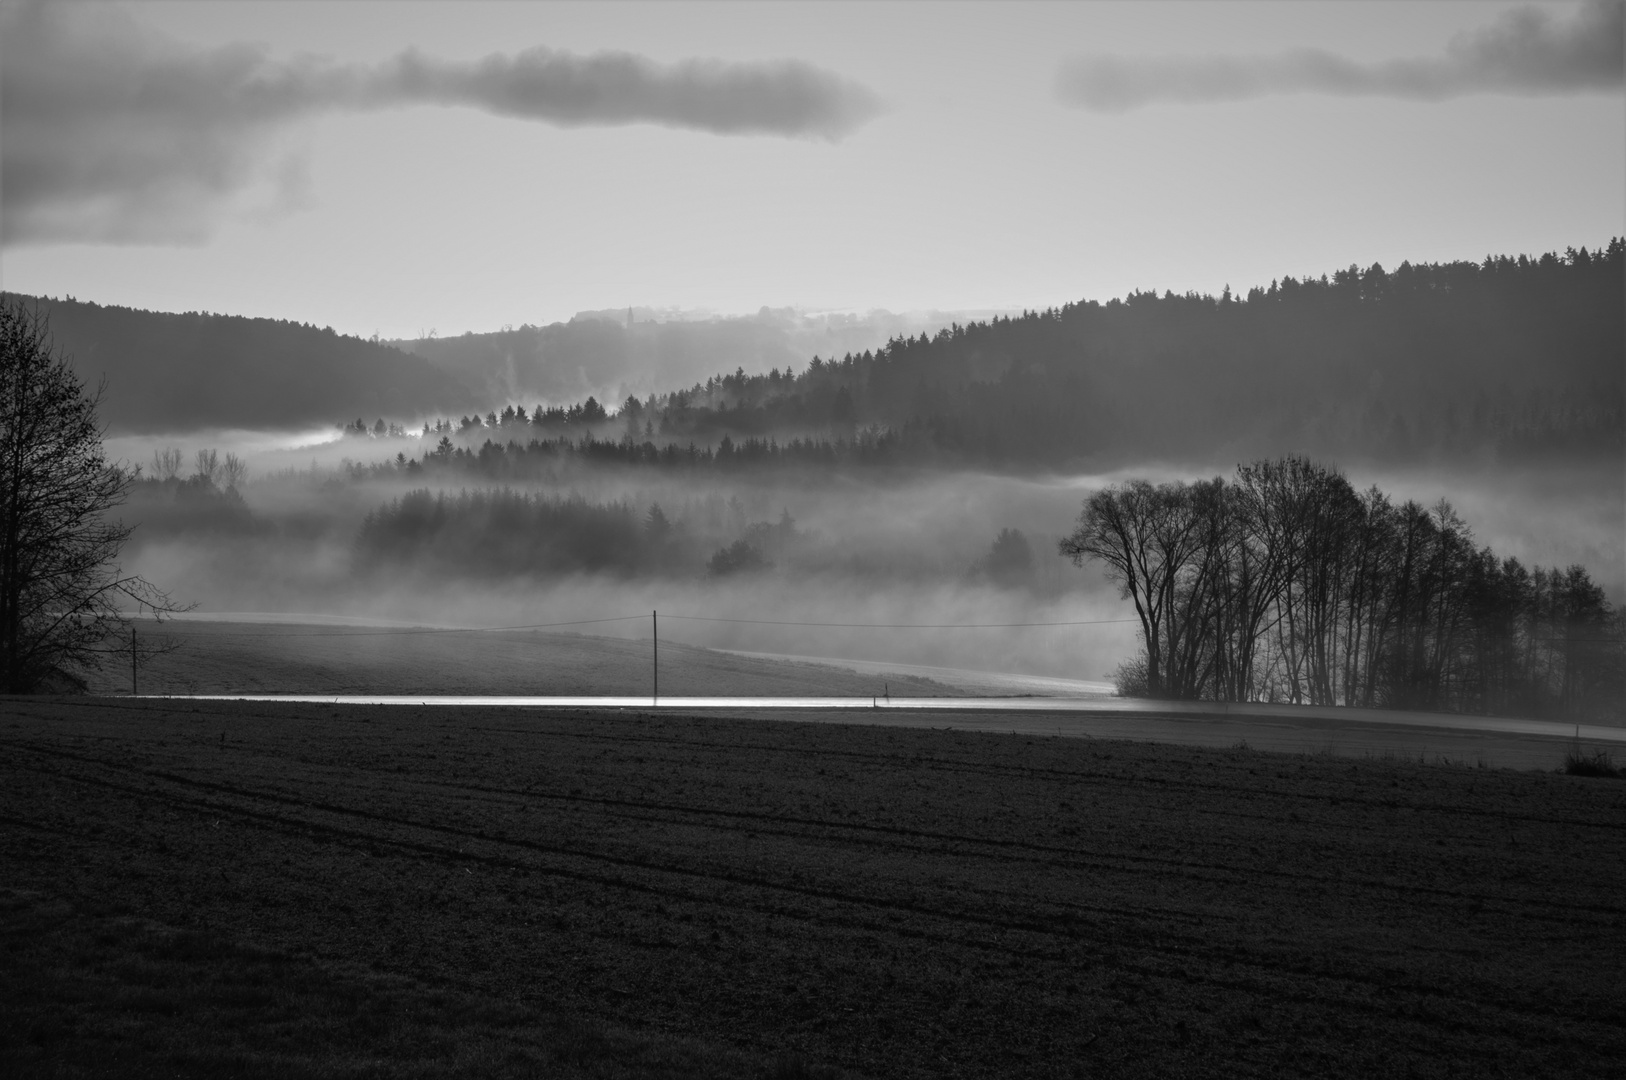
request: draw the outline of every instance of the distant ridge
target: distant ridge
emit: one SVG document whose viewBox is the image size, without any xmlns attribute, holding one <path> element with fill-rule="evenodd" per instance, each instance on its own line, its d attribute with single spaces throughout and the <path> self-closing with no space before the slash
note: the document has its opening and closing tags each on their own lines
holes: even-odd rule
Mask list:
<svg viewBox="0 0 1626 1080">
<path fill-rule="evenodd" d="M 629 392 L 650 393 L 721 369 L 758 371 L 805 364 L 812 355 L 878 346 L 891 336 L 946 325 L 959 313 L 802 314 L 791 309 L 764 309 L 755 315 L 681 318 L 647 309 L 582 313 L 568 322 L 407 341 L 365 339 L 294 321 L 199 312 L 160 312 L 84 301 L 4 293 L 45 310 L 56 341 L 88 384 L 109 383 L 99 415 L 114 435 L 174 433 L 204 428 L 296 429 L 382 419 L 401 423 L 436 415 L 479 414 L 511 400 L 529 405 L 582 400 L 593 394 L 612 406 Z"/>
<path fill-rule="evenodd" d="M 1621 460 L 1626 444 L 1626 244 L 1615 237 L 1598 249 L 1439 264 L 1357 267 L 1216 296 L 1149 292 L 964 323 L 913 335 L 886 322 L 903 316 L 818 316 L 765 308 L 755 316 L 640 322 L 648 309 L 590 313 L 569 322 L 407 342 L 365 340 L 295 322 L 198 313 L 166 314 L 71 300 L 39 299 L 57 339 L 87 381 L 109 380 L 101 416 L 115 434 L 172 432 L 207 427 L 286 429 L 382 419 L 410 425 L 429 417 L 501 412 L 506 404 L 533 409 L 596 397 L 613 414 L 629 392 L 641 400 L 615 428 L 672 443 L 869 430 L 888 459 L 1056 468 L 1076 463 L 1298 452 L 1387 460 L 1576 458 Z M 504 425 L 504 435 L 474 429 L 472 438 L 527 439 Z"/>
<path fill-rule="evenodd" d="M 168 313 L 7 293 L 6 297 L 37 305 L 47 315 L 54 340 L 89 387 L 107 381 L 98 416 L 113 435 L 178 432 L 203 428 L 289 430 L 364 418 L 399 417 L 437 410 L 456 411 L 482 404 L 466 386 L 427 361 L 391 346 L 292 321 L 195 312 Z"/>
<path fill-rule="evenodd" d="M 640 427 L 667 440 L 715 446 L 725 435 L 762 440 L 798 432 L 865 433 L 870 460 L 1025 468 L 1054 468 L 1303 452 L 1349 460 L 1517 462 L 1584 459 L 1621 465 L 1626 447 L 1626 244 L 1617 237 L 1599 249 L 1448 263 L 1354 266 L 1317 278 L 1282 278 L 1241 295 L 1136 291 L 1121 299 L 1079 302 L 893 339 L 878 349 L 827 356 L 787 375 L 722 372 L 642 403 Z"/>
<path fill-rule="evenodd" d="M 998 314 L 994 312 L 806 312 L 791 308 L 768 308 L 742 315 L 638 307 L 579 312 L 566 322 L 503 328 L 497 331 L 395 341 L 391 344 L 432 361 L 442 370 L 483 393 L 487 408 L 510 403 L 526 406 L 568 404 L 592 396 L 612 407 L 629 396 L 660 393 L 721 372 L 765 373 L 774 369 L 804 368 L 814 355 L 831 356 L 881 347 L 890 339 L 923 332 L 933 333 L 958 321 Z"/>
</svg>

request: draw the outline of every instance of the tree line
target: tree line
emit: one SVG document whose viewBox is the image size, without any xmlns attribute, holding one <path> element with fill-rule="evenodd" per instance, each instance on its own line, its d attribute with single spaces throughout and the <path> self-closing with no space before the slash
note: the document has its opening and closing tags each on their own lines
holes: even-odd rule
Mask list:
<svg viewBox="0 0 1626 1080">
<path fill-rule="evenodd" d="M 437 360 L 299 323 L 199 313 L 165 314 L 65 300 L 38 300 L 82 378 L 111 380 L 103 418 L 116 431 L 174 431 L 206 426 L 285 428 L 326 416 L 356 436 L 416 432 L 425 414 L 489 406 L 498 386 L 521 386 L 552 403 L 435 422 L 433 436 L 526 424 L 532 434 L 631 434 L 637 441 L 715 443 L 718 439 L 839 433 L 876 426 L 907 439 L 917 457 L 953 464 L 1063 466 L 1081 461 L 1132 460 L 1154 449 L 1179 456 L 1217 451 L 1249 456 L 1291 446 L 1310 452 L 1371 459 L 1617 455 L 1623 451 L 1623 242 L 1617 237 L 1599 248 L 1465 262 L 1348 268 L 1319 276 L 1283 277 L 1235 295 L 1145 291 L 957 325 L 834 357 L 792 358 L 783 349 L 745 350 L 769 371 L 748 374 L 721 338 L 699 337 L 685 347 L 683 363 L 650 369 L 685 373 L 719 361 L 735 371 L 640 398 L 567 400 L 565 395 L 628 382 L 636 363 L 582 384 L 564 359 L 626 333 L 592 319 L 551 332 L 529 327 L 488 343 L 490 370 L 480 375 L 436 351 Z M 496 378 L 521 357 L 542 382 Z"/>
<path fill-rule="evenodd" d="M 578 494 L 550 495 L 492 488 L 455 493 L 415 489 L 377 508 L 365 517 L 355 540 L 355 564 L 360 574 L 415 568 L 445 576 L 505 579 L 587 573 L 626 577 L 655 573 L 692 574 L 704 571 L 715 577 L 770 568 L 774 559 L 803 539 L 788 510 L 775 522 L 748 522 L 744 504 L 736 497 L 691 498 L 671 516 L 656 502 L 641 512 L 628 500 L 593 502 Z"/>
<path fill-rule="evenodd" d="M 884 347 L 751 375 L 739 368 L 664 394 L 630 396 L 613 411 L 591 398 L 572 406 L 521 406 L 424 425 L 428 437 L 625 436 L 637 443 L 714 445 L 722 438 L 841 438 L 864 428 L 887 432 L 911 463 L 1021 466 L 1133 460 L 1148 454 L 1271 453 L 1285 446 L 1376 461 L 1613 458 L 1626 454 L 1626 243 L 1617 237 L 1601 249 L 1441 264 L 1353 267 L 1316 278 L 1282 277 L 1243 296 L 1138 292 L 1102 303 L 1089 300 L 891 340 Z"/>
<path fill-rule="evenodd" d="M 377 462 L 349 461 L 347 475 L 358 480 L 403 475 L 414 479 L 450 475 L 497 481 L 550 480 L 576 466 L 617 466 L 675 472 L 742 472 L 796 467 L 824 473 L 837 468 L 900 465 L 914 460 L 899 434 L 877 429 L 862 429 L 845 436 L 778 439 L 772 436 L 735 439 L 725 433 L 717 444 L 700 446 L 690 442 L 599 438 L 592 435 L 547 437 L 500 443 L 487 439 L 478 447 L 455 444 L 448 434 L 420 457 L 408 458 L 402 450 L 395 458 Z"/>
<path fill-rule="evenodd" d="M 367 514 L 354 538 L 353 563 L 358 576 L 395 576 L 408 570 L 449 578 L 510 581 L 587 574 L 626 578 L 650 576 L 722 579 L 775 570 L 798 575 L 833 570 L 845 576 L 889 573 L 886 564 L 845 536 L 830 536 L 805 528 L 784 507 L 773 517 L 764 498 L 711 492 L 662 503 L 616 499 L 596 503 L 576 493 L 548 494 L 491 487 L 450 493 L 422 487 L 385 502 Z M 1036 582 L 1032 547 L 1018 529 L 1002 528 L 988 552 L 974 562 L 959 580 L 1004 589 L 1032 589 Z"/>
<path fill-rule="evenodd" d="M 1158 484 L 1135 480 L 1101 490 L 1086 500 L 1075 531 L 1061 541 L 1061 552 L 1076 562 L 1099 561 L 1131 602 L 1140 621 L 1141 654 L 1119 670 L 1121 689 L 1154 697 L 1227 701 L 1259 701 L 1616 720 L 1626 696 L 1626 624 L 1582 566 L 1532 569 L 1475 544 L 1470 530 L 1444 500 L 1430 508 L 1409 500 L 1398 505 L 1375 487 L 1358 493 L 1338 471 L 1294 455 L 1239 467 L 1233 479 Z"/>
</svg>

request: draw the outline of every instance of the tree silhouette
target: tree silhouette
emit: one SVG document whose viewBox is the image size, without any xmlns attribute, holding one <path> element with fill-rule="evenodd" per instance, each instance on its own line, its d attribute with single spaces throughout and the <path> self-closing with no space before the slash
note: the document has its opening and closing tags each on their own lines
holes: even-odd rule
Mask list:
<svg viewBox="0 0 1626 1080">
<path fill-rule="evenodd" d="M 645 535 L 653 542 L 658 543 L 664 540 L 671 529 L 671 524 L 667 516 L 661 508 L 658 503 L 652 503 L 646 514 L 644 528 Z"/>
<path fill-rule="evenodd" d="M 740 573 L 748 573 L 769 569 L 773 565 L 765 559 L 760 550 L 744 539 L 740 539 L 725 548 L 718 549 L 709 560 L 707 566 L 709 574 L 714 577 L 722 577 Z"/>
<path fill-rule="evenodd" d="M 221 477 L 225 487 L 229 489 L 234 489 L 246 479 L 248 468 L 246 463 L 234 453 L 228 451 L 221 466 Z M 404 454 L 400 462 L 404 464 Z"/>
<path fill-rule="evenodd" d="M 201 449 L 195 452 L 196 476 L 212 485 L 218 476 L 220 467 L 218 453 L 215 449 Z"/>
<path fill-rule="evenodd" d="M 1626 689 L 1626 621 L 1582 567 L 1529 570 L 1473 543 L 1471 530 L 1447 503 L 1393 505 L 1377 488 L 1358 495 L 1338 471 L 1292 456 L 1239 466 L 1236 480 L 1154 485 L 1138 479 L 1099 491 L 1086 500 L 1075 531 L 1060 542 L 1061 553 L 1077 561 L 1098 560 L 1134 605 L 1141 627 L 1142 655 L 1119 673 L 1121 683 L 1149 696 L 1548 715 L 1577 719 L 1613 718 Z"/>
<path fill-rule="evenodd" d="M 183 464 L 183 455 L 180 448 L 171 446 L 161 449 L 154 449 L 153 454 L 154 477 L 161 481 L 173 480 L 177 477 Z"/>
<path fill-rule="evenodd" d="M 122 574 L 113 563 L 131 530 L 106 515 L 122 502 L 135 474 L 107 461 L 95 412 L 99 394 L 88 395 L 52 342 L 46 322 L 37 310 L 0 298 L 0 691 L 23 694 L 77 679 L 76 673 L 97 666 L 111 639 L 126 637 L 121 602 L 159 614 L 176 610 L 166 595 L 140 578 Z"/>
<path fill-rule="evenodd" d="M 1023 533 L 1018 529 L 1002 528 L 987 554 L 976 563 L 972 570 L 972 578 L 983 578 L 1001 587 L 1015 587 L 1032 584 L 1035 568 L 1031 546 Z"/>
</svg>

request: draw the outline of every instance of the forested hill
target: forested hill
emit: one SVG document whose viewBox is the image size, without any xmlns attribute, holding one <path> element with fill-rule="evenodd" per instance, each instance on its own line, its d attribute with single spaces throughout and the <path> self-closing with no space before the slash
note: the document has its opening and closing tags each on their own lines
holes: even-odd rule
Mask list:
<svg viewBox="0 0 1626 1080">
<path fill-rule="evenodd" d="M 484 390 L 489 401 L 564 404 L 594 396 L 603 402 L 663 391 L 718 372 L 739 369 L 762 373 L 772 368 L 804 366 L 813 354 L 836 355 L 880 347 L 891 338 L 936 330 L 968 315 L 942 312 L 900 314 L 877 310 L 863 313 L 813 313 L 764 307 L 753 315 L 703 316 L 694 312 L 638 310 L 583 312 L 566 322 L 505 328 L 499 331 L 393 341 L 398 348 L 426 358 L 463 383 Z"/>
<path fill-rule="evenodd" d="M 382 344 L 295 322 L 204 313 L 164 313 L 69 300 L 7 295 L 38 306 L 46 314 L 56 346 L 69 355 L 74 368 L 90 387 L 108 381 L 98 415 L 112 433 L 177 432 L 207 427 L 291 429 L 330 424 L 357 416 L 415 416 L 435 410 L 458 410 L 483 404 L 484 399 L 424 359 Z"/>
<path fill-rule="evenodd" d="M 1087 301 L 893 341 L 878 351 L 813 362 L 806 370 L 748 377 L 743 371 L 642 403 L 643 430 L 704 441 L 722 431 L 753 436 L 808 428 L 876 425 L 892 430 L 902 454 L 991 463 L 1038 464 L 1297 451 L 1356 459 L 1594 457 L 1623 454 L 1626 305 L 1622 239 L 1601 250 L 1445 264 L 1355 267 L 1315 279 L 1283 278 L 1239 296 L 1140 292 L 1104 303 Z"/>
<path fill-rule="evenodd" d="M 590 432 L 668 443 L 720 444 L 722 437 L 848 439 L 866 428 L 884 458 L 1019 467 L 1304 453 L 1356 460 L 1588 458 L 1621 461 L 1626 449 L 1626 244 L 1615 238 L 1605 248 L 1444 264 L 1354 267 L 1321 278 L 1283 278 L 1239 296 L 1143 292 L 893 338 L 879 348 L 806 362 L 784 355 L 789 341 L 811 342 L 807 327 L 738 320 L 698 326 L 622 326 L 595 320 L 417 345 L 429 356 L 295 322 L 198 313 L 171 314 L 40 298 L 55 338 L 88 383 L 109 380 L 100 415 L 113 432 L 173 432 L 202 427 L 292 428 L 386 418 L 414 427 L 424 415 L 497 414 L 507 404 L 533 407 L 530 421 L 554 438 Z M 556 407 L 591 382 L 674 382 L 748 353 L 771 371 L 715 376 L 684 389 L 627 400 L 612 420 L 597 409 Z M 855 327 L 819 324 L 817 337 L 836 344 Z M 501 435 L 467 431 L 475 439 L 526 438 L 505 422 Z M 565 362 L 578 354 L 595 358 L 594 372 Z"/>
</svg>

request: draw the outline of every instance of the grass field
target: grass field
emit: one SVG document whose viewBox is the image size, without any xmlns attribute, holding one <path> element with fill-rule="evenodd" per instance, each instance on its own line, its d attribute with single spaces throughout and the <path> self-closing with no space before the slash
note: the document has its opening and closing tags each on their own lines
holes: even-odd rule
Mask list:
<svg viewBox="0 0 1626 1080">
<path fill-rule="evenodd" d="M 651 693 L 653 682 L 651 641 L 564 632 L 524 631 L 428 633 L 407 629 L 288 623 L 221 622 L 187 619 L 141 624 L 141 632 L 150 643 L 162 638 L 179 647 L 144 664 L 139 675 L 141 693 L 389 693 L 393 694 L 632 695 Z M 897 695 L 956 696 L 969 691 L 921 675 L 880 672 L 862 673 L 838 665 L 750 656 L 664 641 L 660 645 L 661 693 L 669 695 L 873 695 L 888 687 Z M 91 678 L 92 692 L 117 695 L 131 690 L 131 674 L 127 662 L 110 664 Z"/>
<path fill-rule="evenodd" d="M 614 1077 L 1535 1076 L 1620 1074 L 1626 1040 L 1626 784 L 1618 780 L 1060 738 L 678 716 L 209 702 L 1 699 L 0 704 L 0 1072 L 32 1076 L 572 1076 Z"/>
</svg>

